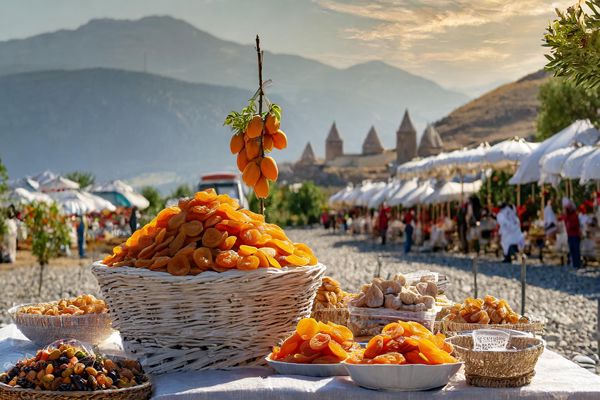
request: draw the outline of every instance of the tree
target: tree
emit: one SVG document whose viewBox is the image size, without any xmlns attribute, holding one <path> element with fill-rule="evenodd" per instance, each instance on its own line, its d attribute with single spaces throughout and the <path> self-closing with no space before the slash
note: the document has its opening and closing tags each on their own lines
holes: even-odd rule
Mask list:
<svg viewBox="0 0 600 400">
<path fill-rule="evenodd" d="M 165 199 L 163 199 L 160 193 L 156 188 L 150 186 L 146 186 L 141 189 L 141 193 L 149 202 L 149 207 L 144 211 L 144 215 L 141 222 L 146 223 L 159 213 L 165 206 Z"/>
<path fill-rule="evenodd" d="M 65 175 L 66 178 L 78 183 L 82 189 L 83 188 L 94 185 L 95 181 L 95 175 L 89 172 L 75 171 Z"/>
<path fill-rule="evenodd" d="M 319 221 L 322 206 L 324 201 L 324 197 L 322 191 L 311 181 L 303 183 L 297 191 L 290 191 L 288 203 L 290 213 L 299 217 L 300 218 L 299 222 L 311 224 Z"/>
<path fill-rule="evenodd" d="M 183 185 L 180 185 L 171 193 L 170 198 L 174 198 L 177 199 L 186 197 L 190 197 L 194 194 L 190 186 L 186 184 L 181 184 Z"/>
<path fill-rule="evenodd" d="M 600 115 L 598 111 L 600 108 L 600 88 L 594 89 L 576 85 L 573 81 L 562 78 L 553 78 L 541 86 L 538 95 L 540 102 L 540 107 L 537 119 L 537 139 L 543 140 L 562 130 L 576 120 L 581 119 L 588 119 L 598 127 L 600 124 Z"/>
<path fill-rule="evenodd" d="M 4 203 L 4 198 L 8 189 L 8 175 L 7 170 L 0 158 L 0 204 Z M 0 215 L 0 236 L 6 233 L 6 227 L 5 220 L 6 216 L 4 210 L 1 210 Z"/>
<path fill-rule="evenodd" d="M 38 294 L 41 293 L 44 269 L 51 259 L 59 256 L 65 247 L 70 246 L 70 229 L 65 216 L 60 211 L 56 203 L 49 205 L 43 202 L 33 202 L 29 207 L 24 220 L 32 239 L 32 253 L 36 257 L 40 267 Z"/>
<path fill-rule="evenodd" d="M 600 0 L 587 0 L 584 7 L 581 1 L 564 12 L 556 10 L 558 18 L 550 24 L 544 37 L 544 46 L 550 48 L 550 54 L 545 55 L 549 62 L 545 68 L 554 72 L 555 76 L 563 76 L 573 80 L 576 84 L 586 88 L 600 87 Z"/>
</svg>

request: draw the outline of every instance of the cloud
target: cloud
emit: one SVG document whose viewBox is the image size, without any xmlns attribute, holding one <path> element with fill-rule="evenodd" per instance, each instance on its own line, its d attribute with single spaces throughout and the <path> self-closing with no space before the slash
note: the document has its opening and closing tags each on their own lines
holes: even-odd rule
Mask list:
<svg viewBox="0 0 600 400">
<path fill-rule="evenodd" d="M 529 70 L 518 71 L 518 66 L 540 68 L 543 64 L 543 49 L 540 45 L 543 33 L 548 23 L 554 16 L 554 9 L 569 7 L 576 0 L 562 0 L 551 2 L 546 0 L 417 0 L 314 0 L 323 10 L 344 15 L 358 23 L 340 29 L 339 34 L 342 38 L 353 41 L 357 47 L 374 52 L 381 58 L 417 73 L 428 73 L 434 76 L 446 73 L 456 80 L 471 84 L 473 79 L 498 80 L 493 71 L 503 69 L 499 62 L 511 65 L 510 71 L 517 76 L 509 76 L 508 80 L 533 71 Z M 479 71 L 481 76 L 472 76 Z"/>
</svg>

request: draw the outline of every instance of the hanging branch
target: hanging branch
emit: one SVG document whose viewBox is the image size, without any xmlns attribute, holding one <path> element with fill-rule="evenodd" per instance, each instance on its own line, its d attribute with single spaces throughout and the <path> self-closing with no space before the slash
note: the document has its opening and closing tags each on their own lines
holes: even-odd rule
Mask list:
<svg viewBox="0 0 600 400">
<path fill-rule="evenodd" d="M 259 104 L 259 114 L 262 118 L 263 114 L 263 100 L 264 92 L 263 88 L 262 69 L 262 63 L 263 53 L 260 48 L 260 39 L 257 33 L 256 40 L 256 47 L 258 63 L 259 86 L 258 90 Z M 263 142 L 266 117 L 266 115 L 263 120 L 262 129 L 259 142 L 261 158 L 262 156 L 264 159 L 264 144 Z M 263 198 L 259 198 L 260 212 L 263 216 L 265 213 L 265 203 Z"/>
</svg>

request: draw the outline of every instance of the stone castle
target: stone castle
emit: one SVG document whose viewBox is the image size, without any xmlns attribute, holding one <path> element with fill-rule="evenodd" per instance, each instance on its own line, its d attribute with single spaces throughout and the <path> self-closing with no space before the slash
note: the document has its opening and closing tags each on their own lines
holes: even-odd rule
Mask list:
<svg viewBox="0 0 600 400">
<path fill-rule="evenodd" d="M 374 126 L 370 128 L 362 144 L 362 152 L 358 154 L 345 154 L 344 149 L 344 142 L 334 121 L 325 140 L 325 159 L 317 159 L 310 142 L 308 142 L 300 158 L 296 163 L 292 164 L 284 175 L 285 180 L 292 182 L 312 180 L 321 185 L 341 186 L 349 182 L 358 183 L 365 179 L 384 180 L 390 176 L 390 166 L 399 165 L 416 157 L 424 157 L 439 154 L 443 149 L 443 143 L 441 137 L 432 125 L 428 125 L 423 134 L 420 143 L 417 142 L 417 132 L 407 109 L 396 133 L 396 147 L 392 149 L 385 149 L 382 144 Z"/>
</svg>

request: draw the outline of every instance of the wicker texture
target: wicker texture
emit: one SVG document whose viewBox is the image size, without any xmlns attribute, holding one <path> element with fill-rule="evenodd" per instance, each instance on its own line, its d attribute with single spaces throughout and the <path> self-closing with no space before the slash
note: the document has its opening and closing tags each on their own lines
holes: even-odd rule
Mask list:
<svg viewBox="0 0 600 400">
<path fill-rule="evenodd" d="M 293 331 L 298 320 L 310 315 L 315 294 L 325 270 L 324 265 L 277 269 L 260 269 L 252 271 L 231 270 L 223 273 L 205 272 L 195 276 L 180 277 L 150 270 L 127 267 L 108 268 L 96 262 L 91 269 L 98 280 L 105 299 L 109 305 L 114 327 L 120 331 L 125 350 L 138 357 L 147 373 L 158 374 L 188 370 L 216 369 L 244 365 L 256 365 L 264 363 L 264 357 L 278 341 Z"/>
<path fill-rule="evenodd" d="M 94 345 L 99 344 L 112 334 L 111 316 L 106 313 L 99 314 L 71 315 L 51 316 L 21 313 L 17 312 L 21 307 L 35 304 L 26 304 L 11 308 L 9 312 L 19 330 L 29 339 L 42 347 L 60 339 L 76 339 L 80 341 Z"/>
<path fill-rule="evenodd" d="M 325 323 L 330 322 L 340 325 L 346 326 L 348 322 L 349 315 L 350 315 L 349 311 L 347 307 L 336 308 L 330 307 L 332 308 L 316 308 L 313 312 L 311 316 L 318 321 L 321 321 Z"/>
<path fill-rule="evenodd" d="M 542 339 L 527 337 L 510 337 L 509 348 L 515 349 L 504 351 L 473 351 L 473 337 L 465 335 L 459 335 L 446 340 L 454 346 L 454 352 L 464 363 L 466 381 L 471 385 L 485 387 L 517 387 L 529 384 L 535 373 L 534 369 L 539 357 L 544 350 L 544 343 Z"/>
<path fill-rule="evenodd" d="M 444 333 L 449 336 L 462 332 L 471 331 L 479 329 L 505 329 L 514 330 L 536 334 L 542 334 L 544 329 L 544 323 L 537 321 L 532 321 L 529 323 L 507 324 L 488 324 L 468 323 L 451 321 L 445 318 L 442 323 Z"/>
<path fill-rule="evenodd" d="M 150 398 L 152 393 L 152 387 L 150 381 L 143 384 L 129 388 L 92 391 L 76 391 L 72 392 L 54 391 L 45 391 L 29 389 L 16 388 L 0 383 L 0 399 L 5 400 L 103 400 L 145 400 Z"/>
</svg>

